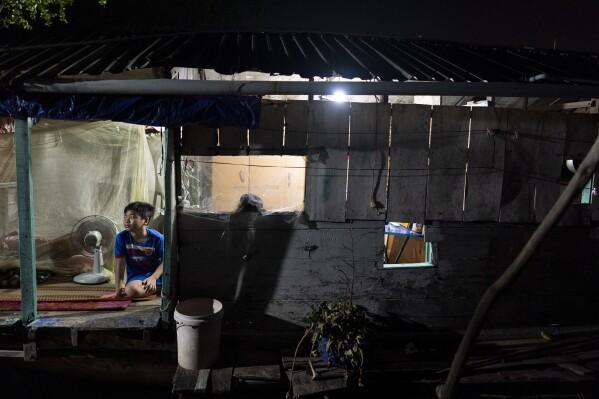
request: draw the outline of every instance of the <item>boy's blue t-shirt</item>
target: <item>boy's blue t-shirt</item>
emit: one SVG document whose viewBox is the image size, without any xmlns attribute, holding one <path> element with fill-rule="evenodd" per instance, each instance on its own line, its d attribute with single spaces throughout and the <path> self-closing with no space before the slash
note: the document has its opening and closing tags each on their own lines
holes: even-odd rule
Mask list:
<svg viewBox="0 0 599 399">
<path fill-rule="evenodd" d="M 129 231 L 125 230 L 117 234 L 115 241 L 115 258 L 124 258 L 127 269 L 127 283 L 132 280 L 143 280 L 151 275 L 163 261 L 164 236 L 161 233 L 151 228 L 147 228 L 147 238 L 145 242 L 136 242 Z M 161 285 L 161 277 L 156 281 L 157 285 Z"/>
</svg>

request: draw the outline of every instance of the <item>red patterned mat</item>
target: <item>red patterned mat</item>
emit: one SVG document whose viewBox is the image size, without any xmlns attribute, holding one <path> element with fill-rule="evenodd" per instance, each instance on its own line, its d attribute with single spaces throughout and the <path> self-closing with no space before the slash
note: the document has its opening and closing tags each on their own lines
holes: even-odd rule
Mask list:
<svg viewBox="0 0 599 399">
<path fill-rule="evenodd" d="M 43 311 L 74 310 L 117 310 L 127 308 L 131 303 L 130 299 L 111 298 L 109 299 L 99 299 L 75 301 L 39 301 L 37 305 L 38 310 Z M 21 302 L 10 300 L 8 301 L 0 301 L 0 310 L 7 311 L 19 311 L 21 307 Z"/>
</svg>

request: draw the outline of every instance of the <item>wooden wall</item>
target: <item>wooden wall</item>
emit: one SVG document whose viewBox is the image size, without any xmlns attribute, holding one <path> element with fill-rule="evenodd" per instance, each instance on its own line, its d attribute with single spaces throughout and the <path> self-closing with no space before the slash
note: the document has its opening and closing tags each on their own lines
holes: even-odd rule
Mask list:
<svg viewBox="0 0 599 399">
<path fill-rule="evenodd" d="M 179 214 L 180 273 L 179 285 L 182 298 L 206 295 L 222 299 L 233 318 L 250 319 L 264 314 L 292 323 L 299 323 L 310 305 L 346 295 L 352 279 L 354 283 L 354 299 L 391 325 L 439 328 L 464 327 L 484 289 L 494 281 L 513 259 L 534 229 L 531 225 L 444 223 L 436 227 L 435 259 L 437 267 L 383 269 L 383 221 L 357 221 L 350 223 L 319 222 L 311 224 L 301 217 L 293 218 L 275 215 L 261 216 L 255 214 L 233 215 L 229 220 L 199 215 L 184 211 Z M 595 310 L 599 302 L 599 245 L 592 229 L 582 227 L 560 227 L 551 236 L 533 260 L 530 269 L 519 278 L 517 284 L 501 299 L 489 318 L 488 325 L 504 327 L 553 323 L 588 323 L 599 320 L 599 315 Z"/>
<path fill-rule="evenodd" d="M 464 327 L 485 288 L 507 267 L 560 192 L 561 167 L 564 157 L 581 158 L 597 134 L 597 116 L 553 113 L 530 113 L 518 110 L 376 104 L 341 104 L 325 102 L 292 102 L 288 104 L 269 103 L 264 106 L 259 129 L 241 133 L 230 129 L 183 129 L 182 153 L 207 155 L 241 153 L 308 154 L 305 214 L 261 216 L 253 212 L 229 215 L 202 215 L 181 209 L 178 216 L 180 269 L 178 279 L 181 298 L 206 295 L 224 300 L 229 319 L 270 319 L 292 324 L 300 323 L 310 304 L 345 296 L 353 283 L 353 297 L 380 320 L 399 328 L 424 326 L 434 328 Z M 534 325 L 552 323 L 588 323 L 599 319 L 593 310 L 599 299 L 599 292 L 593 288 L 599 281 L 596 233 L 590 227 L 592 214 L 587 206 L 576 206 L 562 227 L 555 231 L 510 293 L 502 297 L 489 319 L 488 326 Z M 435 268 L 382 268 L 384 221 L 426 221 L 430 226 L 428 239 L 434 241 Z"/>
<path fill-rule="evenodd" d="M 509 223 L 528 223 L 541 221 L 560 193 L 560 179 L 565 158 L 582 159 L 597 135 L 597 115 L 548 112 L 530 112 L 514 109 L 414 105 L 356 104 L 316 101 L 293 101 L 286 103 L 267 102 L 263 106 L 259 128 L 253 129 L 184 127 L 181 152 L 188 155 L 291 154 L 307 154 L 305 211 L 310 220 L 341 222 L 348 220 L 426 221 L 489 221 Z M 591 216 L 589 211 L 581 216 L 590 224 Z"/>
</svg>

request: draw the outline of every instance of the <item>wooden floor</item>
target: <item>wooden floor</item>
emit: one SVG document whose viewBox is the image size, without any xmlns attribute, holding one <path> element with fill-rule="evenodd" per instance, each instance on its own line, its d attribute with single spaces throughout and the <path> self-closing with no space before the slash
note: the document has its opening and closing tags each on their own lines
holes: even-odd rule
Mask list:
<svg viewBox="0 0 599 399">
<path fill-rule="evenodd" d="M 221 364 L 211 369 L 194 371 L 178 368 L 173 379 L 173 392 L 181 397 L 190 397 L 198 393 L 214 394 L 247 392 L 251 389 L 262 394 L 275 390 L 282 398 L 289 389 L 291 377 L 293 381 L 292 398 L 315 397 L 343 398 L 386 397 L 389 392 L 401 392 L 401 397 L 420 398 L 434 398 L 436 387 L 444 383 L 457 341 L 453 340 L 447 342 L 415 336 L 406 341 L 406 336 L 381 344 L 373 342 L 364 376 L 364 387 L 352 384 L 344 370 L 329 368 L 315 359 L 316 378 L 307 366 L 307 358 L 299 357 L 293 360 L 293 355 L 287 354 L 277 359 L 277 353 L 248 352 L 248 356 L 243 356 L 245 348 L 226 345 L 221 353 Z M 595 328 L 575 332 L 538 330 L 532 335 L 511 337 L 483 338 L 470 355 L 459 386 L 460 398 L 599 398 L 599 339 Z M 291 362 L 295 363 L 293 378 L 290 374 Z M 225 364 L 227 351 L 232 360 Z M 250 361 L 246 364 L 239 362 L 244 357 Z"/>
<path fill-rule="evenodd" d="M 141 329 L 154 328 L 158 325 L 160 317 L 160 297 L 157 296 L 152 298 L 138 301 L 133 301 L 126 309 L 111 311 L 39 311 L 37 320 L 36 320 L 28 326 L 36 329 L 45 328 L 76 328 L 84 330 L 132 329 Z M 4 311 L 0 313 L 0 327 L 9 327 L 14 325 L 19 321 L 21 316 L 20 312 Z"/>
<path fill-rule="evenodd" d="M 77 360 L 89 367 L 100 363 L 103 375 L 108 379 L 106 367 L 116 369 L 117 357 L 133 372 L 144 378 L 146 374 L 140 370 L 140 364 L 166 368 L 160 373 L 171 377 L 172 391 L 180 396 L 191 396 L 201 393 L 252 393 L 265 398 L 269 392 L 281 399 L 288 390 L 291 377 L 289 367 L 292 353 L 281 348 L 264 349 L 252 339 L 238 339 L 239 327 L 223 325 L 220 359 L 212 370 L 202 373 L 176 372 L 176 343 L 173 329 L 164 330 L 152 328 L 159 319 L 159 304 L 157 299 L 133 304 L 127 311 L 105 312 L 42 312 L 30 330 L 35 333 L 33 339 L 41 357 L 35 361 L 41 364 L 52 356 L 60 357 L 65 350 L 74 355 L 66 358 L 70 367 Z M 460 382 L 460 398 L 565 398 L 596 397 L 589 394 L 599 392 L 599 325 L 572 329 L 558 327 L 484 331 L 468 359 L 466 369 Z M 435 387 L 443 383 L 461 334 L 422 332 L 413 333 L 384 334 L 373 338 L 369 345 L 364 379 L 365 387 L 348 388 L 344 376 L 325 368 L 314 381 L 308 372 L 303 358 L 296 359 L 293 377 L 295 398 L 326 394 L 329 398 L 372 397 L 385 397 L 389 391 L 402 392 L 402 397 L 419 398 L 434 398 Z M 267 339 L 263 331 L 249 331 L 253 336 Z M 61 349 L 53 355 L 53 349 Z M 113 356 L 103 360 L 102 356 Z"/>
</svg>

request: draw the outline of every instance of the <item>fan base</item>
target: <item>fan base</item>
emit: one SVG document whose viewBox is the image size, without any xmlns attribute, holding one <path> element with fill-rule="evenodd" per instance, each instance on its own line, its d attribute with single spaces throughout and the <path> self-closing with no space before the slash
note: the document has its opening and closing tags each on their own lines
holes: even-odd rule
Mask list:
<svg viewBox="0 0 599 399">
<path fill-rule="evenodd" d="M 74 282 L 80 284 L 88 284 L 86 285 L 101 284 L 107 282 L 109 278 L 99 273 L 87 272 L 89 273 L 83 273 L 76 275 L 73 279 Z"/>
</svg>

